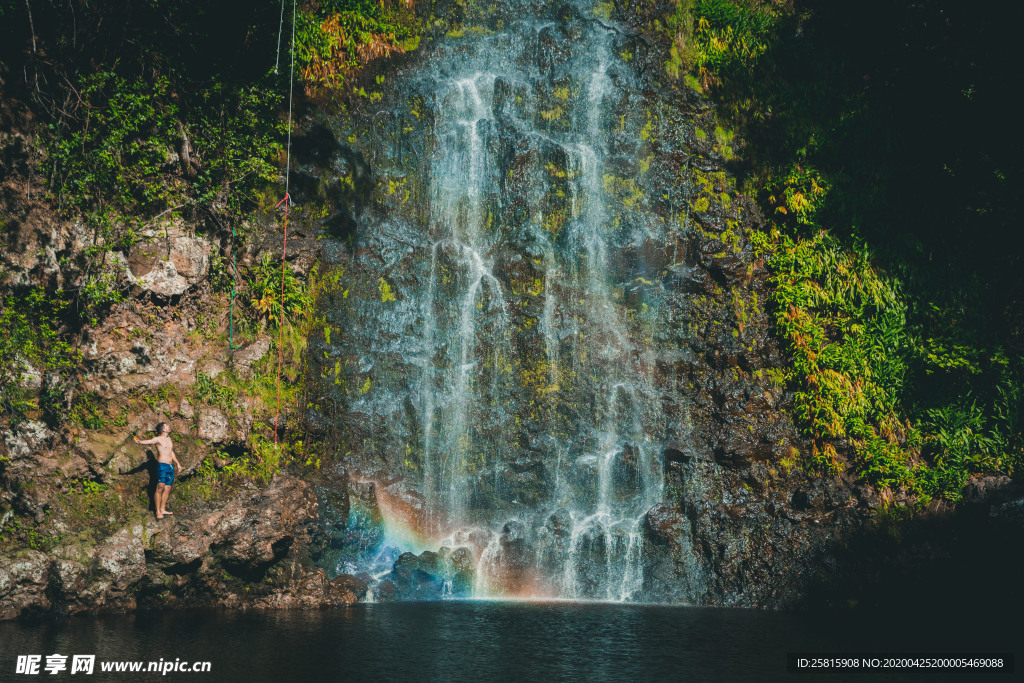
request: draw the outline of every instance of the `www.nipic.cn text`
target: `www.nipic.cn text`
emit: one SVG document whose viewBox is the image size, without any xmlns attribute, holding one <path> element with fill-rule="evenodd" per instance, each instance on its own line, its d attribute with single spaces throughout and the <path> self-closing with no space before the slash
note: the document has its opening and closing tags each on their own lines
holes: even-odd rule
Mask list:
<svg viewBox="0 0 1024 683">
<path fill-rule="evenodd" d="M 16 662 L 15 673 L 29 675 L 66 673 L 92 675 L 94 671 L 134 673 L 144 672 L 165 674 L 172 673 L 202 673 L 211 671 L 211 663 L 207 661 L 183 661 L 179 658 L 173 660 L 166 660 L 162 658 L 158 661 L 130 661 L 102 660 L 97 663 L 95 655 L 71 655 L 54 654 L 46 656 L 38 655 L 18 655 Z"/>
</svg>

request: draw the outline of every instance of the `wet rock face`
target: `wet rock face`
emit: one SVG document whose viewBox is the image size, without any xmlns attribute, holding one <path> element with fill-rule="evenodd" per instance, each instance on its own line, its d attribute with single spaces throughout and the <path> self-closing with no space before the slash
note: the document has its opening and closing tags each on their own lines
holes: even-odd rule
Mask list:
<svg viewBox="0 0 1024 683">
<path fill-rule="evenodd" d="M 659 157 L 651 126 L 657 117 L 643 84 L 621 56 L 627 45 L 614 30 L 599 25 L 590 9 L 570 3 L 555 7 L 524 3 L 495 10 L 494 34 L 440 42 L 422 63 L 388 88 L 390 118 L 375 117 L 364 150 L 378 181 L 373 207 L 358 220 L 380 228 L 361 230 L 351 258 L 344 263 L 347 295 L 323 308 L 330 325 L 348 330 L 314 342 L 324 384 L 317 404 L 336 406 L 349 470 L 376 481 L 385 516 L 395 507 L 382 500 L 395 481 L 417 493 L 423 515 L 404 515 L 418 532 L 444 539 L 482 528 L 490 540 L 471 549 L 493 565 L 486 581 L 507 594 L 529 585 L 552 595 L 574 590 L 567 559 L 576 552 L 586 566 L 612 566 L 599 577 L 601 594 L 620 595 L 630 541 L 644 512 L 660 499 L 663 488 L 660 439 L 668 416 L 661 409 L 660 387 L 651 360 L 651 334 L 666 324 L 661 270 L 681 236 L 677 220 L 659 206 L 676 161 Z M 545 577 L 535 577 L 539 536 L 545 535 Z M 546 521 L 559 509 L 564 530 L 553 531 Z M 675 133 L 668 144 L 683 144 Z"/>
<path fill-rule="evenodd" d="M 344 272 L 339 294 L 320 300 L 329 330 L 311 342 L 316 398 L 310 422 L 337 437 L 348 471 L 375 483 L 383 531 L 354 562 L 378 563 L 403 544 L 387 530 L 390 518 L 432 539 L 435 547 L 462 547 L 474 557 L 478 592 L 713 604 L 781 605 L 799 592 L 801 562 L 810 570 L 814 549 L 828 540 L 812 522 L 826 514 L 856 525 L 861 514 L 841 481 L 820 505 L 792 454 L 803 446 L 786 413 L 787 396 L 771 379 L 784 362 L 768 327 L 766 271 L 748 240 L 761 221 L 754 203 L 737 192 L 704 102 L 663 77 L 662 35 L 650 32 L 656 7 L 620 9 L 605 17 L 583 2 L 546 6 L 515 2 L 480 20 L 494 33 L 440 40 L 384 88 L 385 111 L 334 135 L 340 141 L 354 135 L 376 189 L 355 221 L 354 249 L 330 253 Z M 401 555 L 384 592 L 396 598 L 437 594 L 436 557 Z M 336 149 L 335 168 L 354 182 L 366 171 Z"/>
</svg>

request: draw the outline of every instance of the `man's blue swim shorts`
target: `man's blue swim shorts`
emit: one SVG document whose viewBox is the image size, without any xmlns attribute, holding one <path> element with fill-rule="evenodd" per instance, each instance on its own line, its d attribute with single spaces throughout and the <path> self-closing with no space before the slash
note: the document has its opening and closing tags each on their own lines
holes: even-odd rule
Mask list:
<svg viewBox="0 0 1024 683">
<path fill-rule="evenodd" d="M 158 463 L 159 467 L 158 478 L 158 482 L 170 486 L 173 484 L 175 474 L 174 473 L 174 469 L 172 465 L 167 463 Z"/>
</svg>

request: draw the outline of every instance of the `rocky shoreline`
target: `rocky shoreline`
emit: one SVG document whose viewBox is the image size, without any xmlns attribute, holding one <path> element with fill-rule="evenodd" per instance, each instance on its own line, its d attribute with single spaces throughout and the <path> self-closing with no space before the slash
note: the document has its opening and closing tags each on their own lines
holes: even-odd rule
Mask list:
<svg viewBox="0 0 1024 683">
<path fill-rule="evenodd" d="M 46 552 L 28 549 L 0 556 L 0 620 L 50 613 L 72 615 L 86 612 L 209 606 L 236 608 L 307 608 L 350 605 L 366 596 L 366 585 L 357 578 L 345 575 L 329 578 L 324 570 L 303 562 L 312 530 L 318 519 L 317 501 L 309 485 L 293 476 L 279 474 L 265 490 L 244 491 L 214 511 L 195 516 L 180 514 L 157 521 L 149 518 L 117 532 L 95 545 L 59 545 Z"/>
</svg>

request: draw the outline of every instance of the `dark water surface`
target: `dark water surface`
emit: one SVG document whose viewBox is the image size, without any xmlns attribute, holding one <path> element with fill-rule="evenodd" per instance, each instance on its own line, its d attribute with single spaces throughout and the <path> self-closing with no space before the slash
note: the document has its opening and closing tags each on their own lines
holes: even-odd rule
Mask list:
<svg viewBox="0 0 1024 683">
<path fill-rule="evenodd" d="M 1020 628 L 1005 629 L 984 619 L 915 619 L 913 615 L 794 614 L 739 610 L 568 603 L 447 602 L 364 605 L 330 611 L 251 612 L 189 611 L 84 617 L 34 623 L 0 623 L 0 680 L 51 680 L 59 677 L 15 675 L 18 654 L 54 654 L 97 654 L 96 673 L 63 677 L 78 680 L 151 680 L 160 675 L 100 673 L 101 660 L 182 660 L 211 662 L 210 674 L 168 674 L 167 678 L 188 678 L 212 681 L 314 681 L 325 680 L 380 681 L 524 680 L 647 681 L 676 680 L 963 680 L 977 680 L 978 674 L 883 677 L 865 673 L 820 675 L 787 672 L 787 653 L 800 651 L 861 652 L 927 651 L 931 652 L 1012 651 L 1019 643 Z M 996 674 L 982 680 L 1009 680 L 1011 676 Z"/>
</svg>

